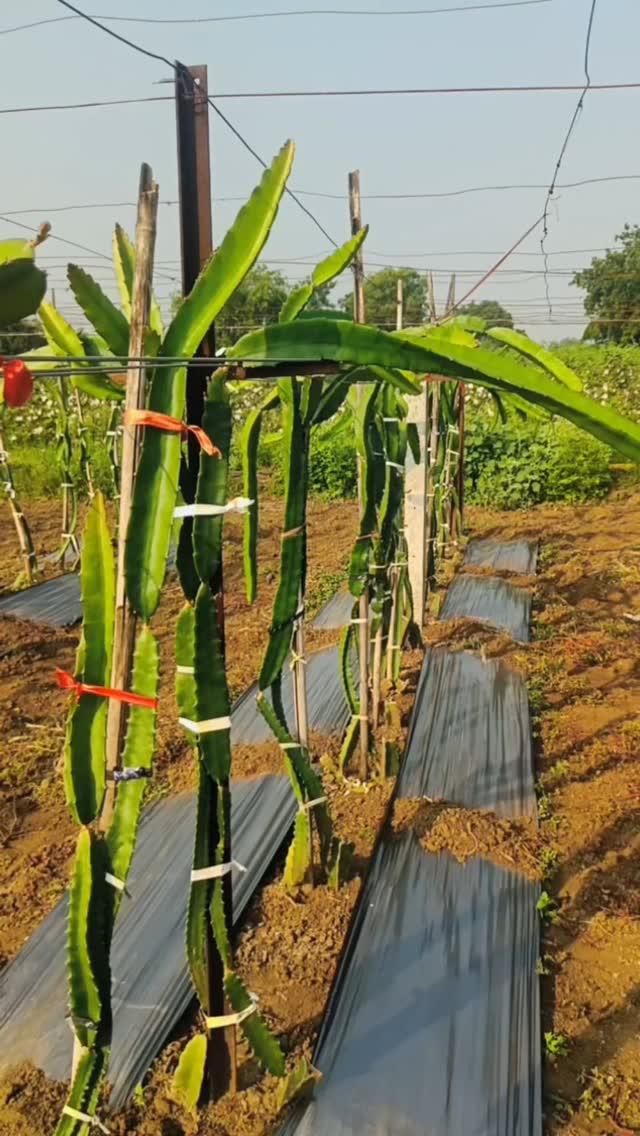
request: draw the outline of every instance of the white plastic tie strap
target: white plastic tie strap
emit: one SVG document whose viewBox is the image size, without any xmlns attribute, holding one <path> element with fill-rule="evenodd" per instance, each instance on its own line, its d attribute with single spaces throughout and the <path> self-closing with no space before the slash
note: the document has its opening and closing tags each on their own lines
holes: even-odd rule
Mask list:
<svg viewBox="0 0 640 1136">
<path fill-rule="evenodd" d="M 239 871 L 243 873 L 247 871 L 247 868 L 236 860 L 232 860 L 229 862 L 223 863 L 203 868 L 191 870 L 191 882 L 200 882 L 220 878 L 228 874 L 234 866 Z"/>
<path fill-rule="evenodd" d="M 298 811 L 302 813 L 309 811 L 318 806 L 327 802 L 327 796 L 322 796 L 317 798 L 299 803 Z"/>
<path fill-rule="evenodd" d="M 80 1111 L 69 1105 L 65 1105 L 63 1109 L 63 1114 L 68 1116 L 73 1119 L 98 1129 L 101 1133 L 109 1134 L 109 1129 L 96 1117 Z"/>
<path fill-rule="evenodd" d="M 300 741 L 291 741 L 281 742 L 278 743 L 281 749 L 291 749 L 295 748 L 297 749 L 302 748 Z"/>
<path fill-rule="evenodd" d="M 394 468 L 404 472 L 404 465 L 390 460 L 386 460 L 384 464 L 388 467 Z"/>
<path fill-rule="evenodd" d="M 233 512 L 246 513 L 253 503 L 252 499 L 238 497 L 232 499 L 224 505 L 197 503 L 188 504 L 176 507 L 173 514 L 174 518 L 179 518 L 217 516 Z"/>
<path fill-rule="evenodd" d="M 112 874 L 107 872 L 105 875 L 105 881 L 120 892 L 128 896 L 129 896 L 125 882 Z"/>
<path fill-rule="evenodd" d="M 229 716 L 196 722 L 184 717 L 178 718 L 179 724 L 191 732 L 198 735 L 225 730 L 231 728 L 231 720 Z"/>
<path fill-rule="evenodd" d="M 352 716 L 352 720 L 363 721 L 368 721 L 368 716 L 366 715 L 354 714 Z"/>
<path fill-rule="evenodd" d="M 250 1016 L 257 1011 L 257 999 L 254 998 L 249 1006 L 243 1010 L 238 1012 L 212 1017 L 205 1017 L 205 1026 L 210 1030 L 238 1025 Z"/>
<path fill-rule="evenodd" d="M 194 675 L 195 671 L 194 666 L 180 665 L 179 663 L 176 667 L 176 673 L 186 675 Z"/>
<path fill-rule="evenodd" d="M 400 419 L 397 417 L 383 417 L 383 422 L 388 423 L 395 423 L 400 422 Z"/>
<path fill-rule="evenodd" d="M 370 622 L 367 617 L 355 617 L 350 619 L 350 624 L 362 624 Z"/>
</svg>

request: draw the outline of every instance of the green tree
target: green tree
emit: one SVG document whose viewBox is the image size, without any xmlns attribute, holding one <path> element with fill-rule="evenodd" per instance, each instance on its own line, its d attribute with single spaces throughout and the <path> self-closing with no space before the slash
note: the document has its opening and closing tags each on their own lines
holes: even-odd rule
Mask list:
<svg viewBox="0 0 640 1136">
<path fill-rule="evenodd" d="M 216 321 L 216 339 L 218 346 L 226 346 L 234 342 L 253 327 L 277 322 L 282 308 L 290 292 L 302 283 L 298 281 L 291 283 L 279 272 L 259 263 L 246 277 L 222 310 Z M 315 291 L 308 305 L 309 310 L 325 309 L 331 305 L 329 297 L 334 283 L 330 282 Z M 181 302 L 180 294 L 173 297 L 172 310 L 174 315 Z"/>
<path fill-rule="evenodd" d="M 419 272 L 413 269 L 402 269 L 386 268 L 367 278 L 365 282 L 365 303 L 367 323 L 388 330 L 396 326 L 397 281 L 400 277 L 403 282 L 403 323 L 406 327 L 425 323 L 427 295 L 426 282 Z M 353 311 L 353 295 L 351 291 L 340 300 L 339 307 L 351 315 Z"/>
<path fill-rule="evenodd" d="M 503 307 L 498 301 L 492 300 L 486 300 L 482 301 L 474 301 L 460 308 L 458 313 L 466 315 L 478 317 L 487 321 L 490 326 L 499 326 L 513 328 L 514 324 L 513 318 L 510 312 Z"/>
<path fill-rule="evenodd" d="M 616 238 L 621 247 L 608 250 L 604 256 L 593 258 L 589 267 L 575 274 L 572 284 L 585 290 L 584 310 L 591 320 L 582 338 L 623 343 L 640 342 L 640 226 L 626 224 Z"/>
<path fill-rule="evenodd" d="M 234 342 L 250 328 L 277 321 L 281 309 L 290 291 L 290 285 L 281 273 L 259 263 L 245 278 L 221 311 L 216 321 L 216 335 L 218 345 L 227 345 Z"/>
</svg>

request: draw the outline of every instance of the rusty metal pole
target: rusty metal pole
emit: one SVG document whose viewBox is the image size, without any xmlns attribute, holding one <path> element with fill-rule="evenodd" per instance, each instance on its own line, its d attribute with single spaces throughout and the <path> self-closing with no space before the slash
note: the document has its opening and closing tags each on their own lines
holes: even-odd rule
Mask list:
<svg viewBox="0 0 640 1136">
<path fill-rule="evenodd" d="M 213 253 L 213 241 L 208 88 L 207 66 L 185 66 L 177 62 L 175 92 L 178 159 L 179 204 L 183 296 L 189 294 L 202 268 Z M 207 1063 L 208 1092 L 213 1101 L 229 1090 L 236 1091 L 236 1047 L 235 1026 L 224 1030 L 208 1032 Z M 224 990 L 224 967 L 215 943 L 211 927 L 208 923 L 206 947 L 210 1015 L 217 1016 L 228 1012 Z M 186 418 L 189 423 L 200 424 L 203 416 L 208 382 L 215 363 L 211 368 L 191 367 L 187 373 Z M 180 484 L 185 502 L 192 503 L 195 499 L 201 451 L 196 440 L 189 435 L 186 460 L 182 464 Z M 211 810 L 212 821 L 209 837 L 209 862 L 214 864 L 219 838 L 218 811 L 222 804 L 228 810 L 229 794 L 221 793 L 215 782 L 210 780 L 210 790 L 216 797 Z M 210 583 L 217 602 L 218 623 L 224 656 L 224 603 L 222 569 L 219 577 Z M 192 554 L 193 519 L 184 518 L 180 535 L 180 551 L 188 562 Z M 232 927 L 232 880 L 229 872 L 222 880 L 226 925 Z M 201 358 L 215 356 L 215 334 L 212 326 L 195 354 Z M 224 862 L 231 862 L 230 814 L 225 816 L 226 839 L 222 857 Z M 195 579 L 195 569 L 189 574 Z"/>
<path fill-rule="evenodd" d="M 359 772 L 362 780 L 366 780 L 368 775 L 369 755 L 369 601 L 367 588 L 359 600 L 359 671 L 360 755 Z M 365 323 L 364 275 L 362 253 L 359 251 L 354 261 L 354 319 L 356 323 Z M 359 170 L 349 173 L 349 203 L 352 237 L 362 229 Z M 363 478 L 362 459 L 358 457 L 358 492 L 360 511 L 363 507 Z"/>
</svg>

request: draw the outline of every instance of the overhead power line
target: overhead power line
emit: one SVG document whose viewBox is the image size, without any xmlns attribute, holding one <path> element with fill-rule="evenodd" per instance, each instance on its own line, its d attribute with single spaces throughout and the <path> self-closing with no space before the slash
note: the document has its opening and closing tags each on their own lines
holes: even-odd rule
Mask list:
<svg viewBox="0 0 640 1136">
<path fill-rule="evenodd" d="M 515 183 L 493 185 L 471 186 L 452 190 L 431 192 L 391 193 L 371 193 L 362 195 L 362 200 L 394 200 L 448 198 L 484 192 L 513 191 L 547 189 L 546 183 Z M 132 200 L 110 202 L 89 202 L 42 208 L 25 208 L 4 211 L 6 216 L 15 216 L 32 213 L 45 214 L 60 212 L 108 208 L 137 208 L 137 202 Z M 612 175 L 581 179 L 573 182 L 557 183 L 555 189 L 560 190 L 573 189 L 597 184 L 640 180 L 640 173 L 634 174 Z M 298 196 L 315 197 L 345 202 L 346 194 L 300 189 L 296 188 L 293 192 Z M 214 204 L 246 201 L 246 195 L 237 194 L 214 197 Z M 158 202 L 164 206 L 178 206 L 178 199 L 168 199 Z"/>
<path fill-rule="evenodd" d="M 449 7 L 437 7 L 406 9 L 296 9 L 217 16 L 176 17 L 172 18 L 153 17 L 119 16 L 95 14 L 97 18 L 109 22 L 167 25 L 200 25 L 214 23 L 247 22 L 256 20 L 311 17 L 364 17 L 368 18 L 385 17 L 413 17 L 456 14 L 477 11 L 518 8 L 548 3 L 552 0 L 492 0 L 492 2 L 474 3 Z M 72 20 L 72 16 L 40 20 L 2 30 L 0 34 L 7 34 L 40 26 Z"/>
<path fill-rule="evenodd" d="M 545 269 L 547 268 L 546 253 L 546 239 L 548 235 L 548 221 L 550 205 L 556 188 L 557 179 L 573 133 L 583 108 L 585 98 L 592 85 L 589 66 L 590 49 L 594 18 L 597 0 L 591 0 L 586 36 L 584 54 L 584 69 L 585 81 L 560 149 L 551 181 L 546 194 L 543 211 L 543 224 L 540 245 L 541 251 L 545 259 Z M 551 301 L 549 295 L 548 281 L 545 276 L 545 285 L 548 301 L 548 315 L 552 317 Z"/>
<path fill-rule="evenodd" d="M 76 103 L 54 104 L 35 105 L 0 108 L 0 114 L 5 115 L 23 113 L 31 113 L 49 111 L 65 111 L 110 106 L 108 107 L 152 103 L 156 103 L 169 101 L 173 102 L 173 96 L 148 96 L 146 97 L 135 97 L 116 99 L 95 100 Z"/>
<path fill-rule="evenodd" d="M 249 13 L 219 16 L 167 18 L 157 17 L 116 16 L 109 14 L 91 14 L 94 18 L 113 23 L 133 23 L 159 25 L 197 25 L 270 19 L 310 17 L 413 17 L 428 15 L 456 14 L 473 11 L 527 7 L 551 2 L 551 0 L 498 0 L 498 2 L 488 2 L 446 7 L 407 9 L 370 10 L 366 9 L 307 9 Z M 47 25 L 61 23 L 80 18 L 77 16 L 63 16 L 39 20 L 0 30 L 0 36 Z"/>
<path fill-rule="evenodd" d="M 217 92 L 208 97 L 213 99 L 246 100 L 300 98 L 315 98 L 387 96 L 419 96 L 458 95 L 571 93 L 584 90 L 580 84 L 557 84 L 553 85 L 500 85 L 471 87 L 335 89 Z M 149 96 L 118 99 L 92 100 L 75 103 L 31 105 L 0 108 L 0 114 L 14 114 L 53 111 L 65 111 L 172 101 L 172 96 Z M 590 84 L 590 93 L 599 92 L 633 90 L 640 88 L 640 82 Z M 132 42 L 104 27 L 106 33 L 132 47 Z M 165 62 L 165 58 L 135 46 L 135 50 Z M 66 0 L 57 0 L 62 4 Z"/>
<path fill-rule="evenodd" d="M 167 64 L 176 77 L 177 82 L 181 80 L 176 62 L 171 62 L 167 57 L 151 51 L 112 30 L 74 5 L 68 0 L 57 0 L 60 4 L 89 22 L 101 31 L 122 43 L 138 53 L 153 59 Z M 265 170 L 268 165 L 236 127 L 218 107 L 211 96 L 207 95 L 207 101 L 213 110 L 245 148 L 258 162 Z M 293 191 L 285 187 L 286 193 L 311 220 L 334 247 L 339 247 L 337 243 L 311 211 L 300 200 Z"/>
</svg>

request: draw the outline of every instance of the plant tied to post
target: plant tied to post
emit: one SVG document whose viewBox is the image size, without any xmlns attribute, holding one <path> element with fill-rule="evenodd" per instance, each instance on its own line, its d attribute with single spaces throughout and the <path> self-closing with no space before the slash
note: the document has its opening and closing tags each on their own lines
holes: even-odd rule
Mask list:
<svg viewBox="0 0 640 1136">
<path fill-rule="evenodd" d="M 186 1101 L 197 1104 L 208 1065 L 221 1047 L 220 1031 L 239 1024 L 263 1066 L 281 1076 L 286 1060 L 234 966 L 231 944 L 230 729 L 222 598 L 222 540 L 225 513 L 257 500 L 255 460 L 261 417 L 265 410 L 280 405 L 287 458 L 285 514 L 279 582 L 269 641 L 260 676 L 260 707 L 282 747 L 300 807 L 287 867 L 288 879 L 304 878 L 308 864 L 311 804 L 318 828 L 324 872 L 339 871 L 342 857 L 306 746 L 289 731 L 279 696 L 282 674 L 296 635 L 305 588 L 307 466 L 311 428 L 342 413 L 351 417 L 365 461 L 365 511 L 350 568 L 350 587 L 355 599 L 364 587 L 371 592 L 373 649 L 395 649 L 405 640 L 411 616 L 401 519 L 402 475 L 408 445 L 415 447 L 402 396 L 422 390 L 415 376 L 432 373 L 482 386 L 497 396 L 562 415 L 637 461 L 640 457 L 640 427 L 583 395 L 537 350 L 476 329 L 427 329 L 391 334 L 324 314 L 310 319 L 302 296 L 288 301 L 280 323 L 242 337 L 227 357 L 278 381 L 268 399 L 246 426 L 246 500 L 227 499 L 231 416 L 227 385 L 235 374 L 233 365 L 218 369 L 209 382 L 202 424 L 196 422 L 202 447 L 194 496 L 177 509 L 191 523 L 179 547 L 179 572 L 187 600 L 177 627 L 177 694 L 181 720 L 191 739 L 198 770 L 198 804 L 187 932 L 187 955 L 205 1029 L 184 1051 L 178 1078 Z M 65 789 L 70 810 L 80 829 L 70 897 L 68 948 L 70 1017 L 80 1054 L 57 1136 L 83 1136 L 94 1118 L 109 1059 L 112 1032 L 110 955 L 114 924 L 129 876 L 145 788 L 153 769 L 159 649 L 151 626 L 163 587 L 183 461 L 186 368 L 219 311 L 254 264 L 269 235 L 291 168 L 294 148 L 289 144 L 280 152 L 165 332 L 152 313 L 147 350 L 153 362 L 146 407 L 130 425 L 144 429 L 126 537 L 125 586 L 127 601 L 139 624 L 125 689 L 110 688 L 114 647 L 115 572 L 104 503 L 97 494 L 88 512 L 81 571 L 84 617 L 74 676 L 59 676 L 71 696 L 65 748 Z M 74 279 L 98 334 L 84 339 L 45 308 L 61 367 L 71 371 L 71 384 L 99 397 L 122 399 L 123 390 L 107 374 L 87 374 L 95 354 L 108 369 L 129 352 L 124 339 L 136 268 L 130 254 L 121 255 L 124 313 L 115 308 L 85 274 Z M 107 707 L 111 698 L 126 703 L 128 719 L 115 770 L 106 777 Z M 249 513 L 245 550 L 250 594 L 255 596 L 257 513 Z M 98 822 L 107 791 L 116 796 L 113 816 L 104 830 Z M 365 387 L 354 418 L 348 395 L 355 383 Z M 353 241 L 337 252 L 331 271 L 353 254 Z M 297 379 L 295 367 L 311 363 L 313 378 Z M 329 379 L 327 363 L 339 371 Z"/>
<path fill-rule="evenodd" d="M 277 386 L 249 416 L 243 436 L 244 491 L 252 503 L 246 516 L 244 548 L 248 600 L 255 601 L 257 586 L 258 483 L 257 458 L 261 426 L 265 413 L 279 407 L 281 412 L 285 502 L 283 531 L 281 537 L 280 576 L 274 603 L 269 639 L 258 682 L 258 706 L 282 750 L 284 763 L 298 803 L 294 832 L 285 867 L 284 880 L 286 887 L 321 879 L 337 887 L 348 871 L 352 849 L 335 835 L 322 778 L 310 762 L 304 645 L 304 611 L 307 559 L 307 506 L 309 486 L 309 457 L 312 431 L 339 412 L 348 395 L 350 382 L 292 377 L 278 381 Z M 365 228 L 316 267 L 309 281 L 291 294 L 281 311 L 281 321 L 301 318 L 314 293 L 343 272 L 357 254 L 368 232 Z M 296 719 L 294 732 L 287 722 L 282 695 L 283 672 L 290 655 Z M 313 866 L 313 825 L 317 830 L 319 861 L 317 874 Z"/>
</svg>

